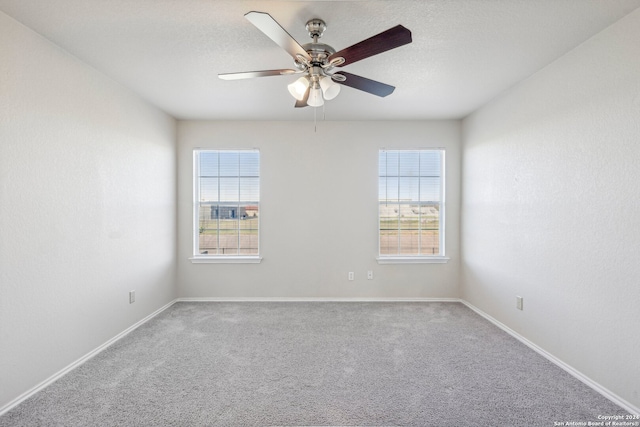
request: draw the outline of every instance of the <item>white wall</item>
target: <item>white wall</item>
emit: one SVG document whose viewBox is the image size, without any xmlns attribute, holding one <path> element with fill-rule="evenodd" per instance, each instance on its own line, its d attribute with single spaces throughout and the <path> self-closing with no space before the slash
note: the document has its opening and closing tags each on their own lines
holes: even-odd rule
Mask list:
<svg viewBox="0 0 640 427">
<path fill-rule="evenodd" d="M 176 191 L 175 120 L 147 104 L 113 81 L 79 61 L 4 14 L 0 15 L 0 409 L 17 397 L 175 298 L 175 205 Z M 127 293 L 131 289 L 137 290 L 137 301 L 129 306 Z"/>
<path fill-rule="evenodd" d="M 319 122 L 316 134 L 313 122 L 209 122 L 185 121 L 178 124 L 179 162 L 178 284 L 180 297 L 458 297 L 459 277 L 459 153 L 460 121 L 426 122 Z M 412 265 L 378 265 L 375 259 L 378 251 L 377 230 L 377 164 L 379 148 L 424 148 L 446 147 L 447 176 L 446 247 L 451 260 L 448 264 Z M 193 210 L 192 151 L 196 148 L 259 148 L 261 152 L 261 244 L 262 264 L 191 264 Z M 366 280 L 366 270 L 374 270 L 374 281 Z M 355 271 L 355 281 L 347 281 L 348 271 Z"/>
<path fill-rule="evenodd" d="M 463 127 L 463 189 L 462 204 L 463 298 L 635 406 L 640 408 L 640 285 L 640 10 L 637 10 L 556 61 L 464 120 Z M 524 296 L 524 311 L 515 309 L 515 295 Z"/>
</svg>

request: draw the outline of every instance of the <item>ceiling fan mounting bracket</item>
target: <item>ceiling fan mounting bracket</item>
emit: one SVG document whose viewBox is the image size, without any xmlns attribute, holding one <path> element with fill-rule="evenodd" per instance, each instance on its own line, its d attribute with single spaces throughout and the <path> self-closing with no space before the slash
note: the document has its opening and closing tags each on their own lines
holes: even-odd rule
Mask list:
<svg viewBox="0 0 640 427">
<path fill-rule="evenodd" d="M 306 24 L 306 29 L 308 30 L 310 37 L 316 41 L 316 38 L 321 38 L 323 33 L 327 28 L 326 24 L 323 20 L 318 18 L 310 19 Z"/>
</svg>

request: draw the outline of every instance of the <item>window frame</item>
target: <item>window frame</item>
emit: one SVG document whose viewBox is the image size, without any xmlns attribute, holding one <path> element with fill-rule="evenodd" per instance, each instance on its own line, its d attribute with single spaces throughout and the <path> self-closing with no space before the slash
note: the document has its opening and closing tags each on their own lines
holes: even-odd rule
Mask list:
<svg viewBox="0 0 640 427">
<path fill-rule="evenodd" d="M 188 259 L 193 263 L 231 263 L 233 264 L 260 263 L 262 259 L 261 252 L 261 213 L 260 209 L 261 189 L 261 155 L 260 150 L 256 148 L 244 149 L 232 148 L 234 149 L 200 148 L 193 148 L 193 195 L 192 216 L 193 220 L 192 227 L 193 238 L 192 241 L 192 256 Z M 257 206 L 258 204 L 258 237 L 257 254 L 245 255 L 235 254 L 231 255 L 217 254 L 199 254 L 200 224 L 200 203 L 199 199 L 200 191 L 200 154 L 204 152 L 231 153 L 257 152 L 259 160 L 258 171 L 258 183 L 259 188 Z"/>
<path fill-rule="evenodd" d="M 450 258 L 446 256 L 445 238 L 446 232 L 446 149 L 442 147 L 428 147 L 426 148 L 379 148 L 378 153 L 377 178 L 378 182 L 377 203 L 377 223 L 378 255 L 376 258 L 378 264 L 415 264 L 438 263 L 447 263 Z M 439 248 L 439 253 L 435 255 L 418 254 L 414 255 L 408 255 L 394 254 L 390 255 L 381 253 L 380 202 L 380 154 L 383 152 L 394 152 L 398 153 L 407 152 L 422 152 L 424 151 L 437 151 L 440 155 L 440 177 L 439 226 L 438 230 Z"/>
</svg>

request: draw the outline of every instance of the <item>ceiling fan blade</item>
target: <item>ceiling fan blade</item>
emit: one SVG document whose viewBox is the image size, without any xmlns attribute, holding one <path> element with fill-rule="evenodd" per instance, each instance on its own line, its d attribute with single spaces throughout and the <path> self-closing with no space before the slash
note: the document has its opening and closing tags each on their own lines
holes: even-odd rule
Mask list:
<svg viewBox="0 0 640 427">
<path fill-rule="evenodd" d="M 295 107 L 296 108 L 306 107 L 309 105 L 307 104 L 310 92 L 310 87 L 307 87 L 302 100 L 296 100 Z"/>
<path fill-rule="evenodd" d="M 254 11 L 251 11 L 244 15 L 250 22 L 281 47 L 285 50 L 296 60 L 298 55 L 299 55 L 311 62 L 311 57 L 293 37 L 276 21 L 267 13 Z"/>
<path fill-rule="evenodd" d="M 329 62 L 334 58 L 343 57 L 345 62 L 337 66 L 341 67 L 369 57 L 404 45 L 412 42 L 411 31 L 401 25 L 397 26 L 369 38 L 337 52 L 328 57 Z"/>
<path fill-rule="evenodd" d="M 248 72 L 228 73 L 218 74 L 218 78 L 225 80 L 233 80 L 246 79 L 258 77 L 274 76 L 283 75 L 289 75 L 299 73 L 302 71 L 290 69 L 278 69 L 274 70 L 252 71 Z"/>
<path fill-rule="evenodd" d="M 337 83 L 347 86 L 382 97 L 386 97 L 395 91 L 395 87 L 373 80 L 349 73 L 347 72 L 341 71 L 335 73 L 343 76 L 346 78 L 344 81 L 334 80 Z"/>
</svg>

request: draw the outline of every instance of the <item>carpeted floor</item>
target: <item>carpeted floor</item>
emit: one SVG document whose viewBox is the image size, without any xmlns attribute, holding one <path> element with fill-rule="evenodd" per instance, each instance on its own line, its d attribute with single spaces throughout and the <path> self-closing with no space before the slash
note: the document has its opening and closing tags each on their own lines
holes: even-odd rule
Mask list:
<svg viewBox="0 0 640 427">
<path fill-rule="evenodd" d="M 0 426 L 334 426 L 552 426 L 556 423 L 598 421 L 597 416 L 628 413 L 459 303 L 383 302 L 244 302 L 180 303 L 176 304 L 0 418 Z"/>
</svg>

